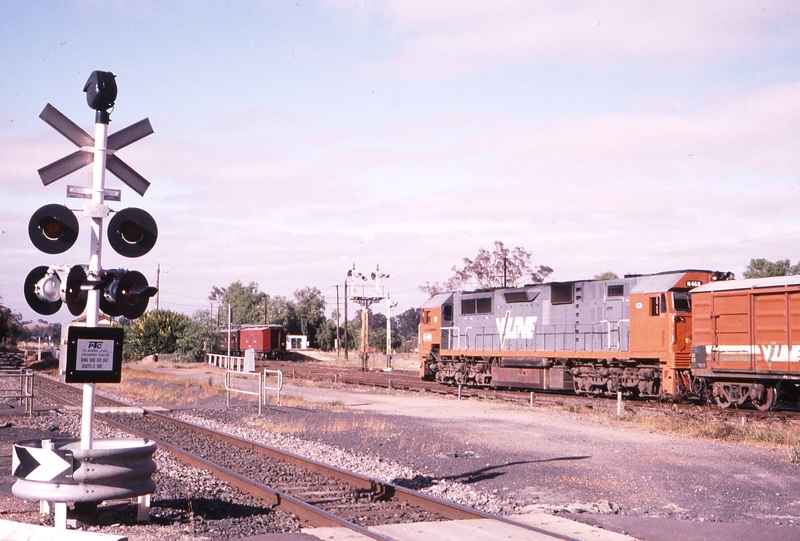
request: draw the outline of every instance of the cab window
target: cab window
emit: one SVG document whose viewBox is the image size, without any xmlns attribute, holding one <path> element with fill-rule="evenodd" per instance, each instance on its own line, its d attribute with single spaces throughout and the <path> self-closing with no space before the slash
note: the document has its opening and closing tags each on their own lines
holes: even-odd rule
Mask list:
<svg viewBox="0 0 800 541">
<path fill-rule="evenodd" d="M 690 296 L 688 291 L 673 291 L 673 305 L 676 312 L 690 312 L 691 310 Z"/>
<path fill-rule="evenodd" d="M 453 319 L 453 305 L 447 304 L 443 306 L 443 310 L 442 317 L 444 321 L 452 321 Z"/>
</svg>

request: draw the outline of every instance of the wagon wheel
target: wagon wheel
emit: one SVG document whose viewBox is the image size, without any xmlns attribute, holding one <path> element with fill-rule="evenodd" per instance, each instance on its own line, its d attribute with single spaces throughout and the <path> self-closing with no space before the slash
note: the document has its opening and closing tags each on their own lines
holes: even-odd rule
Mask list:
<svg viewBox="0 0 800 541">
<path fill-rule="evenodd" d="M 767 411 L 771 409 L 774 405 L 776 400 L 776 393 L 773 387 L 766 388 L 763 402 L 751 400 L 756 409 L 760 411 Z"/>
</svg>

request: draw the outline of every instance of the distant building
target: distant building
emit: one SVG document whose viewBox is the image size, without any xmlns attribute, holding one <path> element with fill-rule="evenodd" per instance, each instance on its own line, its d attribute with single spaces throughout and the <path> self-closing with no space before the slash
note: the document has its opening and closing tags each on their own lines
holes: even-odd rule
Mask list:
<svg viewBox="0 0 800 541">
<path fill-rule="evenodd" d="M 308 339 L 306 335 L 287 335 L 286 350 L 304 350 L 308 348 Z"/>
</svg>

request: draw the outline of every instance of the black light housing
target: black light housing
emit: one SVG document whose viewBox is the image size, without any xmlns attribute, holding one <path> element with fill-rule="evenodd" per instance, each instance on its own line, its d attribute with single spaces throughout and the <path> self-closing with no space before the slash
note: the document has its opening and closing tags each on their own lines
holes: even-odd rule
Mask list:
<svg viewBox="0 0 800 541">
<path fill-rule="evenodd" d="M 61 254 L 73 246 L 78 237 L 79 225 L 78 220 L 74 213 L 64 205 L 56 204 L 48 204 L 37 210 L 30 219 L 28 228 L 29 237 L 36 248 L 48 254 Z"/>
<path fill-rule="evenodd" d="M 97 71 L 93 71 L 86 83 L 83 90 L 87 95 L 87 102 L 90 108 L 99 111 L 104 111 L 113 107 L 117 96 L 117 87 L 115 79 L 115 75 L 111 72 Z"/>
<path fill-rule="evenodd" d="M 75 265 L 70 270 L 68 274 L 67 279 L 62 285 L 61 294 L 62 299 L 66 304 L 71 314 L 78 317 L 86 308 L 88 299 L 88 294 L 84 286 L 87 280 L 87 276 L 85 267 L 81 265 Z"/>
<path fill-rule="evenodd" d="M 107 230 L 109 243 L 116 252 L 126 257 L 139 257 L 149 252 L 156 243 L 158 232 L 157 224 L 150 214 L 139 208 L 130 207 L 117 212 L 109 221 Z"/>
<path fill-rule="evenodd" d="M 38 313 L 44 315 L 51 315 L 57 312 L 60 308 L 62 304 L 61 293 L 61 282 L 58 273 L 47 266 L 37 266 L 27 276 L 24 285 L 24 295 L 29 306 Z"/>
<path fill-rule="evenodd" d="M 110 118 L 108 110 L 113 107 L 117 96 L 117 86 L 114 74 L 110 72 L 98 71 L 93 71 L 86 83 L 83 90 L 86 94 L 87 102 L 89 107 L 97 111 L 96 116 L 96 122 L 100 123 L 109 124 Z"/>
<path fill-rule="evenodd" d="M 106 273 L 104 279 L 106 285 L 100 299 L 100 308 L 102 312 L 112 317 L 123 316 L 128 319 L 135 319 L 144 314 L 149 303 L 149 299 L 157 293 L 157 288 L 148 285 L 146 277 L 137 271 L 111 270 Z"/>
</svg>

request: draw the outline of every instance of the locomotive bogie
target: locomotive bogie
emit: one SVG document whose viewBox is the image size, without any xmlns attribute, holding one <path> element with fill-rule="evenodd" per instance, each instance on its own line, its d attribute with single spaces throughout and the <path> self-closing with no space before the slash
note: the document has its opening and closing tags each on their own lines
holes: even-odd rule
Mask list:
<svg viewBox="0 0 800 541">
<path fill-rule="evenodd" d="M 574 389 L 576 394 L 597 395 L 614 395 L 620 392 L 627 397 L 655 397 L 659 395 L 659 371 L 655 368 L 643 366 L 618 366 L 585 365 L 571 369 L 574 380 Z"/>
</svg>

